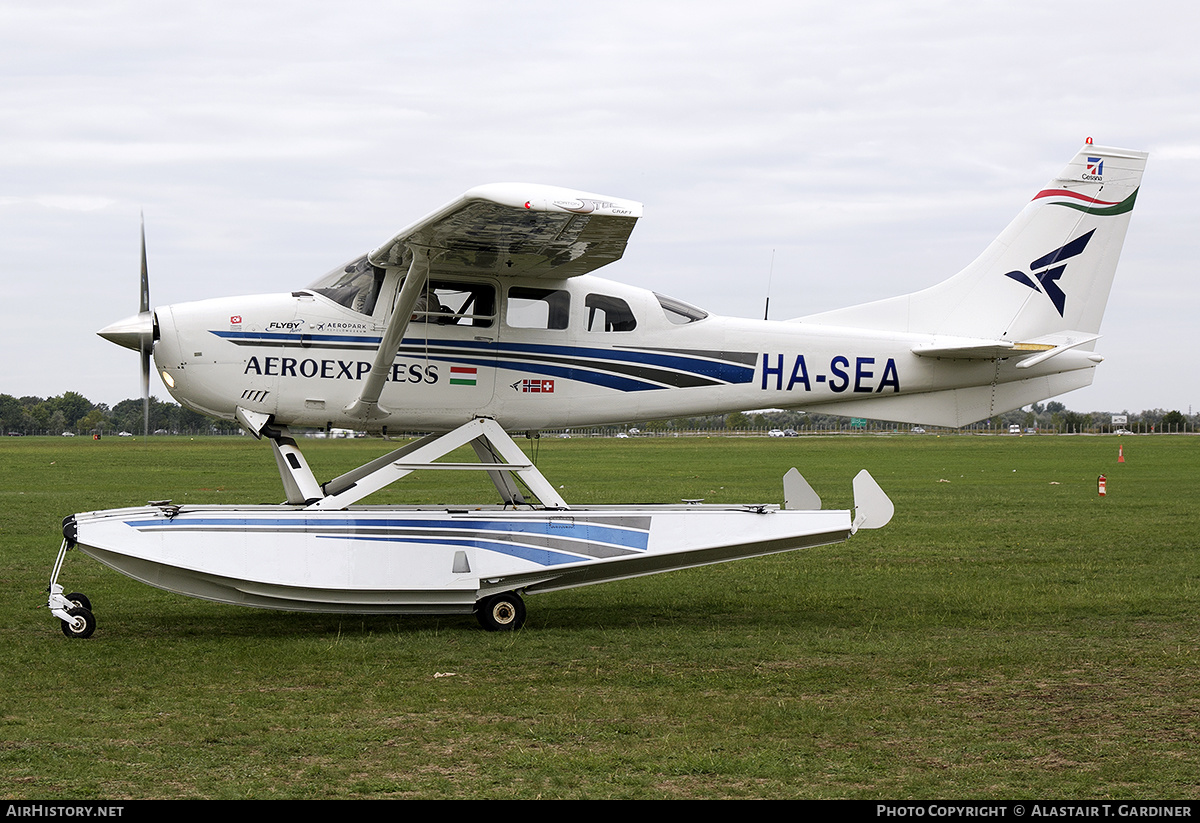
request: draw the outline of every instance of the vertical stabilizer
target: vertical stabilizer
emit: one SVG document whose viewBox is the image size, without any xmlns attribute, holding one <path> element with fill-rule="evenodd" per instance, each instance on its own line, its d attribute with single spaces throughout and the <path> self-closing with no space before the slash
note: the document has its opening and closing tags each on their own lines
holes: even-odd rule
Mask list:
<svg viewBox="0 0 1200 823">
<path fill-rule="evenodd" d="M 1099 329 L 1148 153 L 1087 144 L 1055 179 L 1042 188 L 992 244 L 974 261 L 955 276 L 928 289 L 903 296 L 801 318 L 802 322 L 890 331 L 979 338 L 1019 343 L 1066 331 L 1095 334 Z"/>
</svg>

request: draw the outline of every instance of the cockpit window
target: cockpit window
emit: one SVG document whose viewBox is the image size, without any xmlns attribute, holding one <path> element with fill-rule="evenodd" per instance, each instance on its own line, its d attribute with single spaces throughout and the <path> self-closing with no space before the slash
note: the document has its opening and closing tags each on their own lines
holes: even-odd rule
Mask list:
<svg viewBox="0 0 1200 823">
<path fill-rule="evenodd" d="M 431 280 L 426 283 L 423 291 L 418 297 L 413 309 L 411 322 L 432 323 L 443 325 L 464 325 L 483 328 L 492 326 L 495 318 L 495 291 L 493 285 L 482 283 Z"/>
<path fill-rule="evenodd" d="M 508 304 L 504 320 L 508 326 L 514 328 L 560 330 L 566 329 L 568 325 L 570 302 L 570 294 L 565 290 L 514 286 L 508 290 Z"/>
<path fill-rule="evenodd" d="M 681 325 L 692 323 L 704 319 L 708 316 L 708 312 L 678 299 L 655 293 L 656 297 L 669 321 L 674 324 Z"/>
<path fill-rule="evenodd" d="M 614 332 L 631 331 L 636 328 L 636 320 L 626 301 L 619 298 L 598 294 L 588 294 L 584 303 L 587 309 L 587 331 Z"/>
<path fill-rule="evenodd" d="M 356 312 L 366 315 L 372 315 L 384 277 L 384 269 L 372 265 L 365 255 L 333 270 L 308 287 L 310 291 L 320 294 Z"/>
</svg>

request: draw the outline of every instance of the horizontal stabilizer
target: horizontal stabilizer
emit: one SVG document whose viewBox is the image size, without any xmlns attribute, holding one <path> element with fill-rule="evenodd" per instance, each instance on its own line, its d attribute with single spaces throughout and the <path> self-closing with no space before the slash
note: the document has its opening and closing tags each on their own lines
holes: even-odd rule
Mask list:
<svg viewBox="0 0 1200 823">
<path fill-rule="evenodd" d="M 1025 350 L 1042 351 L 1053 348 L 1050 344 L 1030 349 L 1024 349 L 1025 344 L 1015 344 L 1004 341 L 975 341 L 963 340 L 959 342 L 938 342 L 913 346 L 912 353 L 919 356 L 943 359 L 988 360 L 1008 357 L 1019 351 Z"/>
<path fill-rule="evenodd" d="M 1100 335 L 1074 331 L 1046 335 L 1031 341 L 1012 343 L 1001 340 L 974 340 L 967 338 L 935 339 L 932 343 L 919 344 L 910 350 L 917 356 L 941 359 L 966 360 L 989 360 L 1015 358 L 1021 359 L 1016 368 L 1026 369 L 1050 359 L 1064 352 L 1090 344 L 1099 339 Z M 1099 362 L 1103 358 L 1093 357 L 1093 362 Z"/>
</svg>

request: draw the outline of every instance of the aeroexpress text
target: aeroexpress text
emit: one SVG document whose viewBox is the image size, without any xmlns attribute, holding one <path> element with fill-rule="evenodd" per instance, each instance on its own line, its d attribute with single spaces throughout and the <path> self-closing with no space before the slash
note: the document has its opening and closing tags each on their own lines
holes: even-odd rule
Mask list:
<svg viewBox="0 0 1200 823">
<path fill-rule="evenodd" d="M 331 379 L 362 380 L 371 370 L 371 363 L 364 361 L 348 361 L 329 359 L 278 357 L 260 357 L 252 356 L 246 363 L 243 374 L 254 374 L 267 376 L 296 377 L 314 379 Z M 387 378 L 388 382 L 437 383 L 439 379 L 438 366 L 433 364 L 407 364 L 399 362 L 393 364 Z"/>
</svg>

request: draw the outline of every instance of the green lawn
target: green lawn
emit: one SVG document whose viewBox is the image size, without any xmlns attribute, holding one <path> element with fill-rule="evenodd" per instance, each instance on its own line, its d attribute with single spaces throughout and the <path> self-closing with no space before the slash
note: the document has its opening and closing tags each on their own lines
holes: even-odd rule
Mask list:
<svg viewBox="0 0 1200 823">
<path fill-rule="evenodd" d="M 77 552 L 70 553 L 60 582 L 90 595 L 100 628 L 90 641 L 67 640 L 43 604 L 64 514 L 172 498 L 175 502 L 276 503 L 283 497 L 270 448 L 247 438 L 161 439 L 6 438 L 0 441 L 0 648 L 0 794 L 10 799 L 145 798 L 1200 798 L 1200 513 L 1200 437 L 898 436 L 723 439 L 543 440 L 537 462 L 570 503 L 735 502 L 780 502 L 782 473 L 796 465 L 831 508 L 851 506 L 851 476 L 867 467 L 897 504 L 893 523 L 836 546 L 531 597 L 527 627 L 514 635 L 482 632 L 472 618 L 328 616 L 257 611 L 181 598 L 130 581 Z M 495 495 L 486 479 L 430 471 L 388 490 L 377 502 L 490 502 Z M 384 451 L 379 440 L 305 442 L 301 447 L 322 480 Z M 1108 497 L 1097 497 L 1096 479 L 1108 475 Z"/>
</svg>

